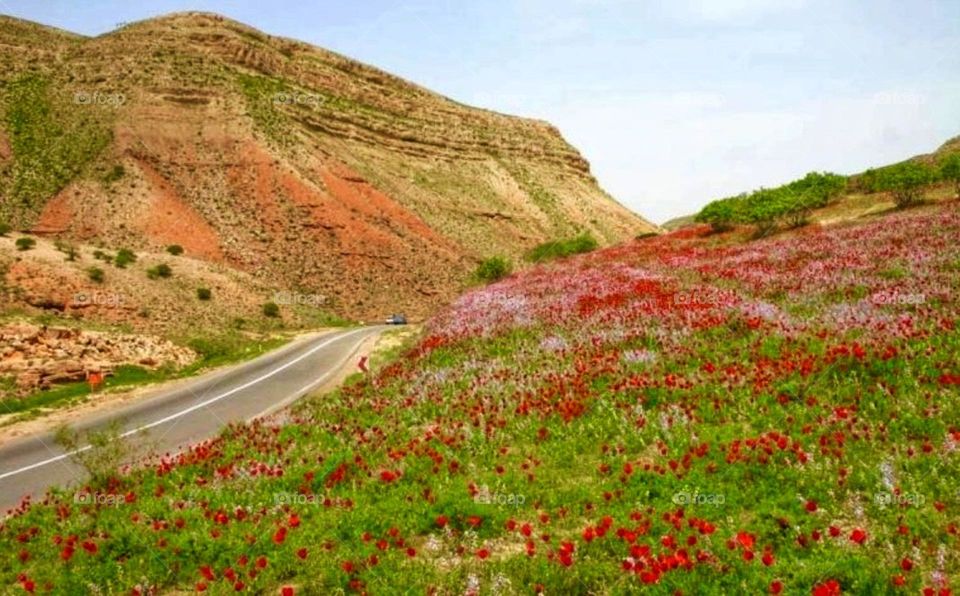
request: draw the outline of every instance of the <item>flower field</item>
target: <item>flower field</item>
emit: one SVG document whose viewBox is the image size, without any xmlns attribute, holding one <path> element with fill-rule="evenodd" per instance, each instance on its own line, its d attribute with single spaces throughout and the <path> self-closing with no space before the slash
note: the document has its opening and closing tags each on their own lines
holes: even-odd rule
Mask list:
<svg viewBox="0 0 960 596">
<path fill-rule="evenodd" d="M 4 522 L 0 534 L 0 584 L 4 592 L 76 594 L 237 593 L 617 594 L 634 592 L 698 594 L 949 594 L 960 586 L 960 338 L 960 212 L 952 206 L 896 214 L 853 226 L 818 228 L 751 243 L 735 243 L 691 229 L 546 264 L 468 293 L 431 321 L 423 338 L 396 362 L 326 398 L 305 402 L 285 421 L 228 428 L 222 436 L 93 487 L 52 493 L 44 504 L 26 504 Z"/>
</svg>

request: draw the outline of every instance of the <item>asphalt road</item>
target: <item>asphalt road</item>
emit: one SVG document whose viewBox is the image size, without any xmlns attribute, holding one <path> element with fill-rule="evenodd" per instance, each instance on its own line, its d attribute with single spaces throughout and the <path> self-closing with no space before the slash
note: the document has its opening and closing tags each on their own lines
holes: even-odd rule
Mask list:
<svg viewBox="0 0 960 596">
<path fill-rule="evenodd" d="M 119 409 L 77 422 L 72 428 L 84 432 L 105 428 L 117 422 L 125 439 L 134 445 L 148 446 L 157 453 L 176 452 L 182 448 L 215 435 L 229 423 L 249 420 L 284 407 L 325 382 L 353 358 L 363 341 L 382 332 L 384 326 L 372 326 L 322 334 L 301 339 L 253 360 L 179 383 L 174 388 L 157 391 Z M 53 432 L 21 438 L 0 448 L 0 509 L 5 511 L 17 505 L 26 494 L 37 500 L 51 486 L 70 486 L 83 482 L 86 472 L 54 441 Z M 88 450 L 90 445 L 83 445 L 78 450 Z"/>
</svg>

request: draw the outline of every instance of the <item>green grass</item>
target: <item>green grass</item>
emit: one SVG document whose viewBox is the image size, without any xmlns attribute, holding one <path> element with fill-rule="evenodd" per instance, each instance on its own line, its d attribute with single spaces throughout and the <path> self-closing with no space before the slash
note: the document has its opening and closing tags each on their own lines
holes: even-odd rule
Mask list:
<svg viewBox="0 0 960 596">
<path fill-rule="evenodd" d="M 596 240 L 588 233 L 583 233 L 575 237 L 569 239 L 550 241 L 540 244 L 526 254 L 527 260 L 536 263 L 593 251 L 597 248 L 598 244 Z"/>
</svg>

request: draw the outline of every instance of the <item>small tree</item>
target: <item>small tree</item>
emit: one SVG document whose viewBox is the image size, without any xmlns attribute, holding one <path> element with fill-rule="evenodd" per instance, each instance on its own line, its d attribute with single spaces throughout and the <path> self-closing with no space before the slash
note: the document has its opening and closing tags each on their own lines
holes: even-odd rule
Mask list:
<svg viewBox="0 0 960 596">
<path fill-rule="evenodd" d="M 174 256 L 178 256 L 183 254 L 184 250 L 182 246 L 174 244 L 167 247 L 166 249 L 168 253 Z"/>
<path fill-rule="evenodd" d="M 79 432 L 66 426 L 58 427 L 54 435 L 54 441 L 70 454 L 73 461 L 84 468 L 90 476 L 90 483 L 95 487 L 104 487 L 121 476 L 121 468 L 134 454 L 133 443 L 126 441 L 122 433 L 122 428 L 118 422 L 112 422 L 104 430 Z M 150 449 L 149 441 L 145 443 L 145 437 L 139 435 L 135 440 L 139 449 L 144 450 Z"/>
<path fill-rule="evenodd" d="M 12 231 L 12 227 L 7 223 L 3 221 L 0 221 L 0 236 L 4 237 Z"/>
<path fill-rule="evenodd" d="M 274 318 L 278 317 L 280 313 L 280 309 L 278 305 L 274 302 L 268 302 L 263 305 L 262 309 L 263 315 L 270 318 Z"/>
<path fill-rule="evenodd" d="M 30 250 L 35 247 L 36 243 L 35 239 L 28 237 L 20 237 L 15 241 L 15 245 L 19 251 L 25 251 Z"/>
<path fill-rule="evenodd" d="M 702 223 L 706 223 L 710 225 L 714 233 L 720 233 L 728 231 L 737 223 L 739 223 L 742 217 L 742 209 L 745 198 L 745 194 L 740 196 L 716 200 L 706 205 L 695 217 L 695 221 Z"/>
<path fill-rule="evenodd" d="M 212 297 L 212 293 L 210 289 L 206 288 L 199 288 L 196 290 L 197 298 L 202 301 L 209 301 Z"/>
<path fill-rule="evenodd" d="M 906 162 L 887 169 L 884 174 L 885 184 L 891 191 L 897 208 L 902 209 L 915 205 L 921 202 L 923 198 L 923 187 L 933 182 L 935 177 L 934 173 L 929 167 L 913 162 Z"/>
<path fill-rule="evenodd" d="M 744 203 L 744 210 L 747 220 L 756 226 L 755 237 L 765 237 L 777 230 L 778 220 L 787 214 L 789 207 L 787 199 L 788 192 L 783 189 L 761 189 L 751 194 Z"/>
<path fill-rule="evenodd" d="M 784 200 L 785 204 L 784 219 L 789 228 L 798 228 L 808 224 L 814 208 L 818 206 L 819 201 L 816 195 L 810 192 L 799 192 L 797 193 L 790 193 Z"/>
<path fill-rule="evenodd" d="M 478 266 L 474 273 L 474 278 L 478 281 L 486 283 L 490 283 L 498 280 L 510 274 L 512 270 L 512 264 L 508 259 L 499 256 L 495 256 L 483 260 Z"/>
<path fill-rule="evenodd" d="M 88 278 L 92 281 L 96 283 L 103 283 L 105 276 L 103 269 L 96 267 L 90 267 L 87 271 Z"/>
<path fill-rule="evenodd" d="M 948 156 L 941 164 L 940 171 L 941 177 L 945 180 L 952 182 L 955 186 L 955 196 L 960 199 L 960 153 L 955 153 Z"/>
</svg>

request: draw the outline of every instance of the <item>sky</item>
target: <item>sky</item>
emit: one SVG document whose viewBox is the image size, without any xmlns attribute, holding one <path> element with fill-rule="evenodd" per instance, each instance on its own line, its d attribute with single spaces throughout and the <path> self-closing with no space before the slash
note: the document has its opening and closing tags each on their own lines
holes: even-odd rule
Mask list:
<svg viewBox="0 0 960 596">
<path fill-rule="evenodd" d="M 789 181 L 815 169 L 851 173 L 930 151 L 960 132 L 960 0 L 527 0 L 310 0 L 151 0 L 143 3 L 126 0 L 0 0 L 1 13 L 95 36 L 125 23 L 174 11 L 200 10 L 220 13 L 271 34 L 299 39 L 374 65 L 466 104 L 550 121 L 585 155 L 601 185 L 626 206 L 656 222 L 695 212 L 710 200 Z"/>
</svg>

